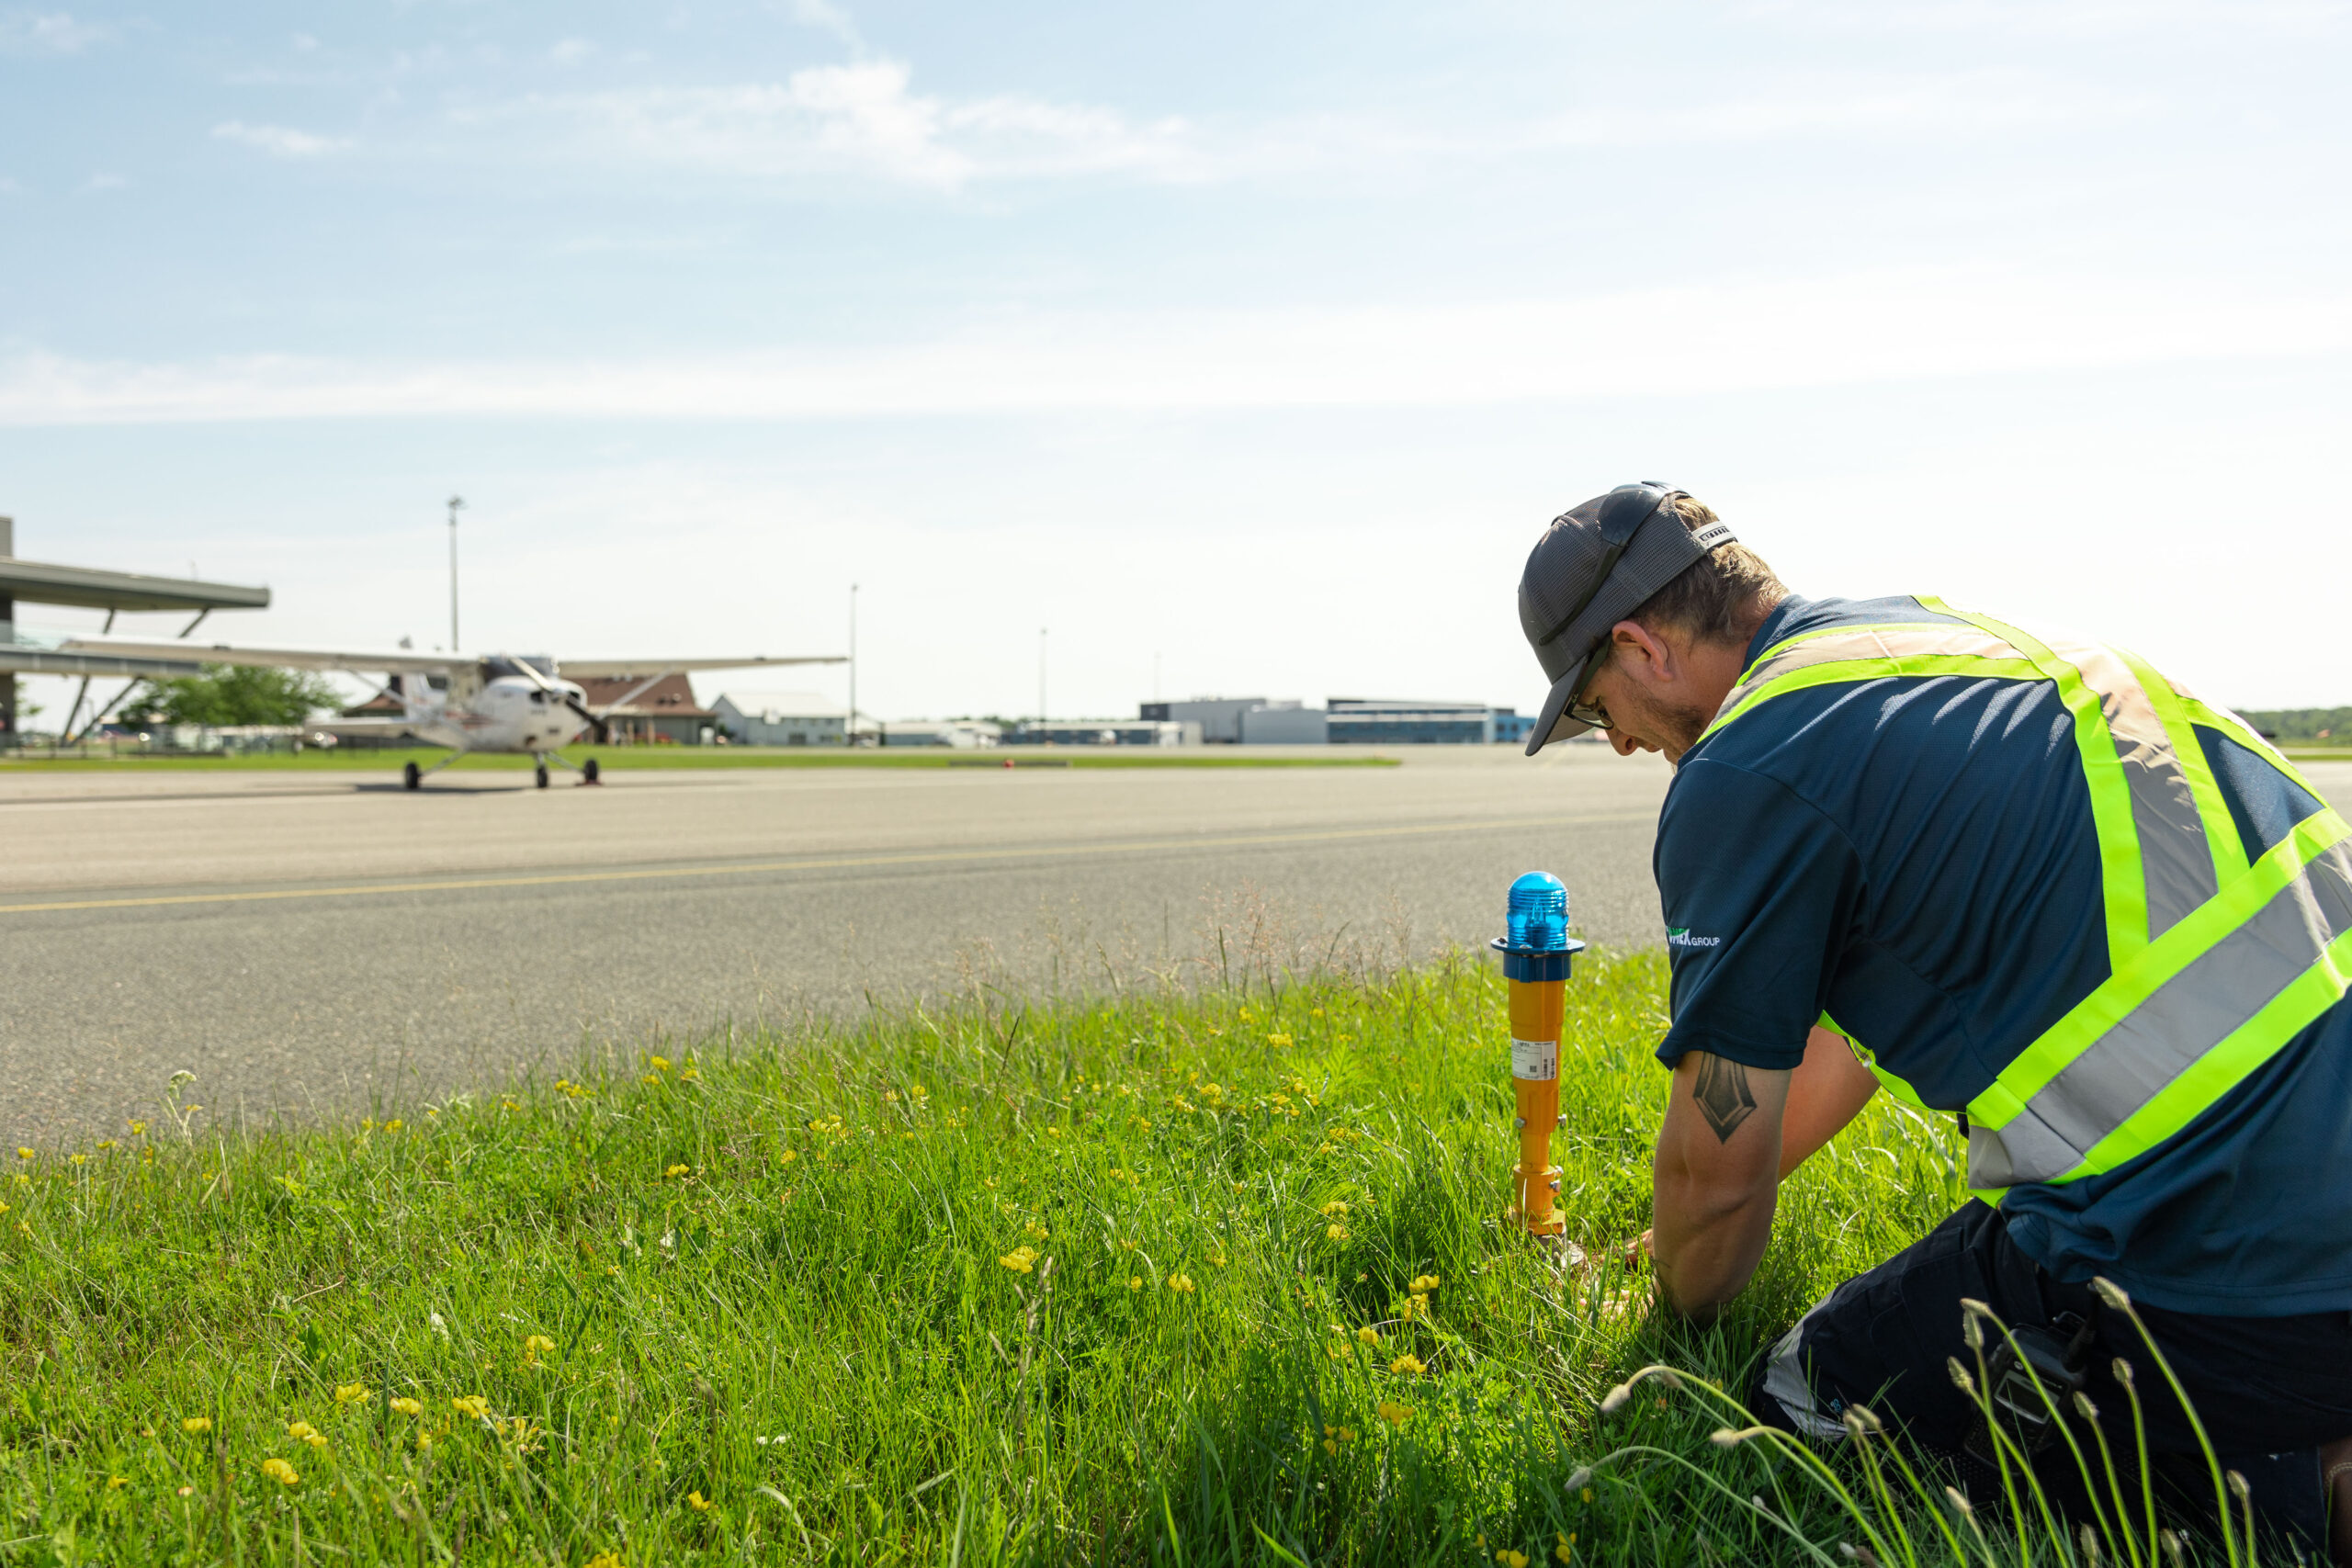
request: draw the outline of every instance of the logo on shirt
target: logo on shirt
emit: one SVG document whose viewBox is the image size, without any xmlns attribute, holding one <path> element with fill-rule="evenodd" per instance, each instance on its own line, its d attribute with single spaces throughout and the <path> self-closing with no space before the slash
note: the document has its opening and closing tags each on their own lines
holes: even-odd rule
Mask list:
<svg viewBox="0 0 2352 1568">
<path fill-rule="evenodd" d="M 1677 947 L 1699 949 L 1712 948 L 1720 945 L 1722 939 L 1716 936 L 1692 936 L 1688 928 L 1669 928 L 1667 936 L 1667 944 L 1670 947 Z"/>
</svg>

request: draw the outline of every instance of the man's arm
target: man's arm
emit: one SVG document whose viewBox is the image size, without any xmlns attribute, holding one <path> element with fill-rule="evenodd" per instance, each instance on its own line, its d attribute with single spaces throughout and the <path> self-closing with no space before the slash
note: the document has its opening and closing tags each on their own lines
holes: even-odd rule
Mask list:
<svg viewBox="0 0 2352 1568">
<path fill-rule="evenodd" d="M 1878 1082 L 1839 1035 L 1817 1027 L 1808 1036 L 1804 1059 L 1793 1072 L 1753 1068 L 1704 1052 L 1690 1052 L 1678 1063 L 1654 1166 L 1654 1229 L 1647 1238 L 1670 1303 L 1686 1315 L 1704 1322 L 1747 1284 L 1768 1242 L 1779 1183 L 1851 1121 L 1876 1090 Z"/>
<path fill-rule="evenodd" d="M 1668 1303 L 1688 1317 L 1705 1322 L 1747 1284 L 1769 1240 L 1781 1161 L 1783 1121 L 1792 1073 L 1751 1067 L 1705 1052 L 1690 1051 L 1678 1060 L 1654 1161 L 1653 1251 Z"/>
<path fill-rule="evenodd" d="M 1782 1126 L 1779 1178 L 1784 1180 L 1806 1158 L 1828 1142 L 1854 1118 L 1880 1087 L 1877 1077 L 1859 1060 L 1844 1037 L 1817 1025 L 1809 1033 L 1804 1060 L 1792 1076 Z"/>
</svg>

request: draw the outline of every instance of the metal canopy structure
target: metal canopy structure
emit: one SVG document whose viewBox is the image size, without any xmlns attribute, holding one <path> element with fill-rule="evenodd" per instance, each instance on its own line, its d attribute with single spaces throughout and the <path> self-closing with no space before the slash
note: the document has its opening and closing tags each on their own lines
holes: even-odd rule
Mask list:
<svg viewBox="0 0 2352 1568">
<path fill-rule="evenodd" d="M 45 644 L 19 639 L 14 626 L 16 602 L 105 609 L 109 630 L 118 613 L 191 611 L 195 615 L 183 637 L 214 610 L 267 608 L 272 598 L 268 588 L 155 576 L 24 559 L 14 555 L 13 520 L 0 516 L 0 734 L 13 738 L 17 728 L 13 677 L 20 672 L 83 677 L 65 728 L 71 729 L 82 708 L 92 678 L 178 677 L 199 673 L 202 666 L 195 659 L 140 658 L 63 652 Z M 90 720 L 93 724 L 115 705 L 110 703 Z"/>
<path fill-rule="evenodd" d="M 271 601 L 270 589 L 160 577 L 22 559 L 0 551 L 0 600 L 105 609 L 124 612 L 200 611 L 267 607 Z"/>
</svg>

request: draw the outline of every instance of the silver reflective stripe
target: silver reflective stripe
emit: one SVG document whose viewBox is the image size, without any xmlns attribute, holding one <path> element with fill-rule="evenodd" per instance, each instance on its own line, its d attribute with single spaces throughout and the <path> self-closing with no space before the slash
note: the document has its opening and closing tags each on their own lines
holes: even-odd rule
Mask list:
<svg viewBox="0 0 2352 1568">
<path fill-rule="evenodd" d="M 2187 773 L 2149 695 L 2143 690 L 2127 662 L 2104 646 L 2086 640 L 2053 637 L 2045 642 L 2052 651 L 2074 665 L 2088 689 L 2097 694 L 2129 789 L 2146 893 L 2149 939 L 2160 936 L 2219 891 L 2212 854 Z"/>
<path fill-rule="evenodd" d="M 2338 935 L 2352 929 L 2352 851 L 2341 842 L 2321 854 L 2251 918 L 2219 939 L 2125 1016 L 2106 1030 L 1998 1129 L 1972 1122 L 1968 1185 L 1979 1190 L 2054 1180 L 2075 1169 L 2092 1148 L 2120 1127 L 2184 1070 L 2255 1017 L 2276 996 L 2317 964 Z"/>
<path fill-rule="evenodd" d="M 1734 711 L 1754 693 L 1781 676 L 1814 665 L 1877 658 L 1892 660 L 1925 657 L 1973 657 L 2005 660 L 2023 658 L 2011 645 L 1974 626 L 1962 624 L 1905 624 L 1847 629 L 1804 637 L 1769 649 L 1718 707 L 1717 721 Z"/>
<path fill-rule="evenodd" d="M 1836 1298 L 1836 1291 L 1819 1302 L 1775 1344 L 1770 1353 L 1763 1383 L 1764 1392 L 1782 1407 L 1797 1433 L 1816 1439 L 1841 1439 L 1847 1435 L 1840 1422 L 1820 1412 L 1802 1363 L 1803 1337 L 1806 1325 Z"/>
</svg>

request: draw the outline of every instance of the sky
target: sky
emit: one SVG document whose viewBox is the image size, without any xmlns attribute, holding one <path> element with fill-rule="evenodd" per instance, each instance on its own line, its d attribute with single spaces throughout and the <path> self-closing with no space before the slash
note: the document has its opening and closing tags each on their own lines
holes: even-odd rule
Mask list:
<svg viewBox="0 0 2352 1568">
<path fill-rule="evenodd" d="M 0 2 L 0 491 L 25 557 L 270 585 L 269 611 L 217 617 L 208 632 L 278 644 L 448 643 L 447 497 L 459 495 L 464 645 L 588 656 L 842 653 L 856 592 L 860 708 L 888 717 L 1038 712 L 1063 716 L 1124 716 L 1155 695 L 1464 697 L 1532 709 L 1544 687 L 1513 608 L 1520 565 L 1551 516 L 1622 481 L 1662 479 L 1705 499 L 1803 594 L 1925 593 L 2128 644 L 2213 701 L 2255 707 L 2352 703 L 2340 608 L 2352 459 L 2352 181 L 2346 178 L 2352 5 L 2310 0 L 1769 0 L 1717 4 L 944 5 L 823 0 L 358 0 L 163 6 Z M 844 671 L 739 681 L 846 695 Z M 25 606 L 28 629 L 90 628 L 88 612 Z"/>
</svg>

